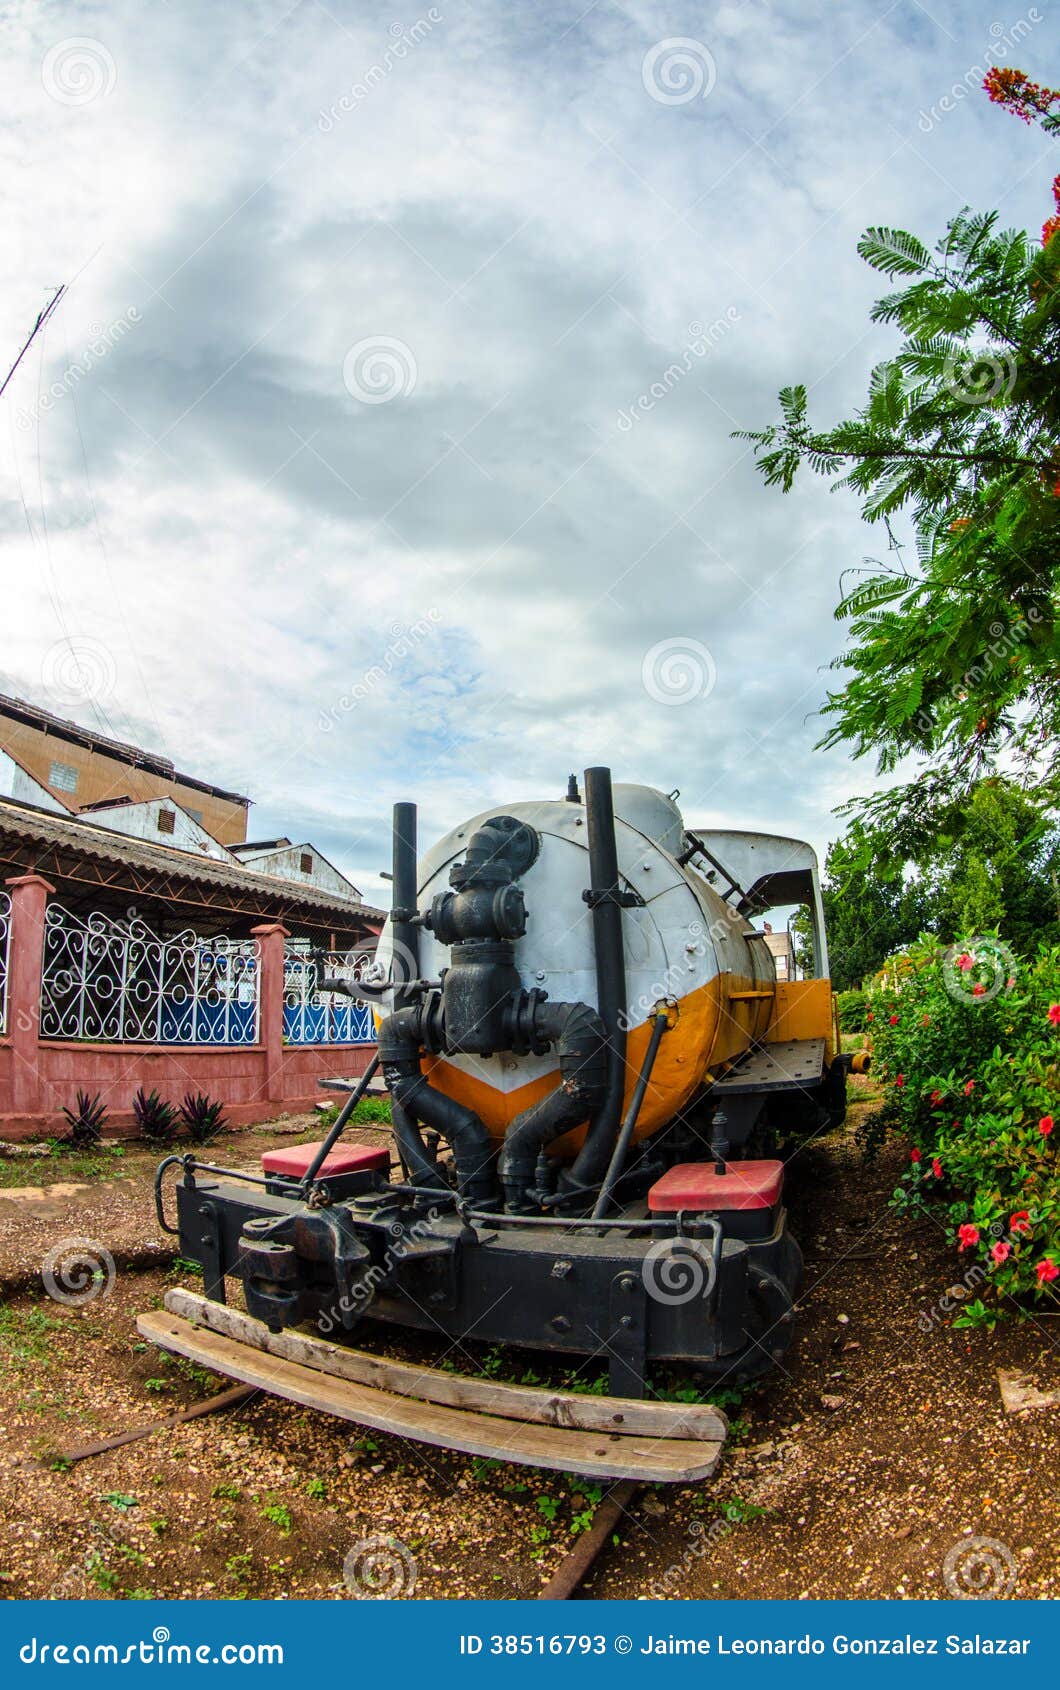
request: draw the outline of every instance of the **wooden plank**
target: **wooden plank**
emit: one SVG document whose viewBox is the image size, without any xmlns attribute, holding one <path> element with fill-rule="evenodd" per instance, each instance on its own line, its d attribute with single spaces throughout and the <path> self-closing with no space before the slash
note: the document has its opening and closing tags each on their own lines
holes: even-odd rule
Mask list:
<svg viewBox="0 0 1060 1690">
<path fill-rule="evenodd" d="M 74 1463 L 114 1449 L 164 1430 L 171 1429 L 194 1419 L 237 1406 L 250 1400 L 256 1394 L 252 1388 L 240 1384 L 162 1420 L 117 1434 L 73 1451 L 62 1452 L 62 1460 Z"/>
<path fill-rule="evenodd" d="M 566 1556 L 549 1581 L 538 1594 L 539 1600 L 565 1600 L 570 1598 L 589 1572 L 597 1556 L 637 1493 L 638 1487 L 630 1481 L 622 1481 L 598 1504 L 590 1529 L 579 1537 L 573 1550 Z"/>
<path fill-rule="evenodd" d="M 294 1402 L 394 1435 L 501 1461 L 562 1470 L 587 1477 L 687 1483 L 711 1475 L 720 1459 L 722 1443 L 614 1435 L 535 1425 L 417 1401 L 338 1378 L 246 1346 L 168 1312 L 154 1311 L 138 1316 L 137 1328 L 150 1342 L 185 1355 L 207 1367 Z"/>
<path fill-rule="evenodd" d="M 266 1353 L 361 1384 L 436 1404 L 567 1429 L 723 1442 L 729 1429 L 725 1416 L 713 1406 L 590 1396 L 535 1387 L 509 1385 L 396 1361 L 290 1329 L 273 1335 L 263 1323 L 184 1288 L 174 1288 L 165 1294 L 166 1310 Z"/>
</svg>

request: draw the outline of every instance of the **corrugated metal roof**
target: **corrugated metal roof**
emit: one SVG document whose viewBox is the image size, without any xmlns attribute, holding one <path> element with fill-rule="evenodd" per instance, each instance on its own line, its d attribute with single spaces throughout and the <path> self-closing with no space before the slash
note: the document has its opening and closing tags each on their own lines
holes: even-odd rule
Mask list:
<svg viewBox="0 0 1060 1690">
<path fill-rule="evenodd" d="M 386 913 L 357 899 L 324 893 L 313 886 L 210 859 L 194 857 L 183 850 L 115 833 L 81 816 L 67 818 L 25 806 L 6 798 L 0 798 L 0 837 L 6 835 L 50 845 L 64 846 L 77 853 L 111 863 L 127 862 L 145 869 L 151 868 L 192 881 L 228 886 L 243 892 L 260 891 L 263 897 L 275 900 L 281 897 L 289 903 L 362 915 L 370 920 L 383 920 Z"/>
</svg>

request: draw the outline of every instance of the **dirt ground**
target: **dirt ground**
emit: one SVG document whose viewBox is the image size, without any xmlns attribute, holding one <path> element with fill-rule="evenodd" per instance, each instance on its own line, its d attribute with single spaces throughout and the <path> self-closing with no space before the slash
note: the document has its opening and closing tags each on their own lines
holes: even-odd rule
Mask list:
<svg viewBox="0 0 1060 1690">
<path fill-rule="evenodd" d="M 267 1397 L 69 1466 L 61 1452 L 164 1417 L 221 1389 L 224 1382 L 142 1344 L 134 1316 L 159 1304 L 169 1285 L 194 1282 L 155 1223 L 150 1187 L 156 1152 L 130 1149 L 92 1162 L 3 1164 L 0 1210 L 0 1593 L 10 1597 L 347 1597 L 343 1561 L 368 1539 L 392 1538 L 393 1593 L 423 1597 L 533 1597 L 588 1523 L 600 1492 L 582 1480 L 474 1460 L 358 1429 Z M 952 1331 L 938 1304 L 962 1269 L 934 1221 L 912 1222 L 887 1208 L 906 1151 L 894 1145 L 866 1166 L 852 1137 L 861 1102 L 846 1127 L 800 1152 L 788 1174 L 793 1224 L 808 1259 L 798 1338 L 783 1367 L 731 1412 L 734 1432 L 716 1478 L 682 1490 L 642 1489 L 584 1589 L 595 1597 L 716 1598 L 930 1597 L 954 1594 L 954 1581 L 1016 1598 L 1058 1595 L 1060 1410 L 1004 1414 L 996 1376 L 999 1367 L 1021 1368 L 1044 1390 L 1060 1386 L 1057 1317 L 1045 1315 L 987 1333 Z M 62 1238 L 94 1239 L 112 1252 L 114 1278 L 80 1308 L 54 1301 L 41 1286 L 40 1263 Z M 306 1118 L 230 1135 L 221 1160 L 253 1167 L 263 1147 L 320 1133 Z M 461 1346 L 458 1364 L 496 1372 L 503 1358 Z M 380 1131 L 359 1127 L 356 1137 L 380 1144 Z M 44 1195 L 19 1195 L 14 1179 Z"/>
</svg>

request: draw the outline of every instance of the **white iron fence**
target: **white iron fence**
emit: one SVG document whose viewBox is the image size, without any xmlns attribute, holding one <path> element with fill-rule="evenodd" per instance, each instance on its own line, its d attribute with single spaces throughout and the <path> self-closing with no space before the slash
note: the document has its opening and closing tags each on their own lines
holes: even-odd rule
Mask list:
<svg viewBox="0 0 1060 1690">
<path fill-rule="evenodd" d="M 11 906 L 10 896 L 4 892 L 0 892 L 0 1032 L 7 1032 L 7 993 Z"/>
<path fill-rule="evenodd" d="M 46 910 L 41 999 L 41 1034 L 42 1038 L 170 1044 L 253 1045 L 258 1039 L 260 984 L 257 947 L 254 941 L 202 937 L 189 930 L 172 937 L 159 937 L 138 920 L 119 921 L 97 913 L 83 919 L 54 902 Z"/>
<path fill-rule="evenodd" d="M 324 977 L 354 980 L 362 978 L 372 962 L 372 953 L 356 952 L 328 954 L 324 960 L 292 948 L 286 952 L 284 962 L 284 1037 L 289 1044 L 359 1044 L 375 1042 L 375 1029 L 371 1008 L 366 1004 L 339 994 L 320 990 L 320 982 Z"/>
</svg>

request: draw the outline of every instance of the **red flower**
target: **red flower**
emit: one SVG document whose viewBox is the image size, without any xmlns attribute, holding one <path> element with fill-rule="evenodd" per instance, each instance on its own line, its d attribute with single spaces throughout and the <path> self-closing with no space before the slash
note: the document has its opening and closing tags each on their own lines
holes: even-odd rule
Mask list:
<svg viewBox="0 0 1060 1690">
<path fill-rule="evenodd" d="M 974 1090 L 975 1086 L 975 1082 L 973 1078 L 966 1083 L 964 1089 L 964 1096 L 970 1096 Z"/>
<path fill-rule="evenodd" d="M 973 966 L 973 958 L 965 951 L 957 960 L 957 967 L 965 972 L 969 971 Z"/>
<path fill-rule="evenodd" d="M 1047 1114 L 1042 1117 L 1038 1124 L 1038 1131 L 1044 1139 L 1050 1136 L 1054 1128 L 1054 1123 L 1052 1115 Z"/>
<path fill-rule="evenodd" d="M 1006 986 L 1010 991 L 1016 984 L 1015 976 L 1011 976 L 1007 978 Z"/>
<path fill-rule="evenodd" d="M 918 1148 L 914 1148 L 910 1153 L 910 1161 L 915 1164 L 922 1162 L 922 1151 Z"/>
<path fill-rule="evenodd" d="M 973 996 L 981 996 L 985 994 L 986 988 L 980 983 L 976 983 L 973 987 Z"/>
<path fill-rule="evenodd" d="M 929 1100 L 932 1107 L 935 1108 L 939 1107 L 943 1101 L 941 1093 L 937 1089 L 932 1091 Z"/>
<path fill-rule="evenodd" d="M 1040 1284 L 1050 1283 L 1060 1277 L 1060 1268 L 1050 1259 L 1046 1258 L 1038 1263 L 1035 1270 Z"/>
<path fill-rule="evenodd" d="M 924 1013 L 922 1017 L 922 1025 L 925 1026 L 931 1025 L 929 1024 L 931 1019 L 928 1013 Z"/>
<path fill-rule="evenodd" d="M 1051 1024 L 1055 1026 L 1060 1025 L 1060 1003 L 1055 1004 L 1051 1004 L 1048 1011 L 1048 1019 Z"/>
<path fill-rule="evenodd" d="M 963 1223 L 959 1229 L 958 1235 L 961 1251 L 977 1243 L 980 1238 L 980 1231 L 973 1223 Z"/>
<path fill-rule="evenodd" d="M 899 1018 L 896 1014 L 892 1014 L 889 1018 L 889 1024 L 892 1026 L 896 1026 L 898 1024 Z"/>
<path fill-rule="evenodd" d="M 1010 1219 L 1010 1230 L 1014 1233 L 1029 1237 L 1032 1231 L 1028 1210 L 1015 1212 Z"/>
<path fill-rule="evenodd" d="M 904 1073 L 899 1073 L 895 1078 L 894 1084 L 898 1088 L 904 1087 L 905 1081 Z"/>
<path fill-rule="evenodd" d="M 871 1012 L 869 1012 L 866 1017 L 866 1021 L 870 1022 L 874 1021 L 874 1014 Z"/>
<path fill-rule="evenodd" d="M 938 1180 L 942 1179 L 943 1175 L 943 1169 L 940 1161 L 936 1156 L 932 1163 L 932 1172 L 934 1177 Z"/>
<path fill-rule="evenodd" d="M 1004 1241 L 999 1241 L 992 1246 L 991 1255 L 995 1263 L 999 1265 L 1005 1261 L 1011 1253 L 1011 1245 Z"/>
</svg>

